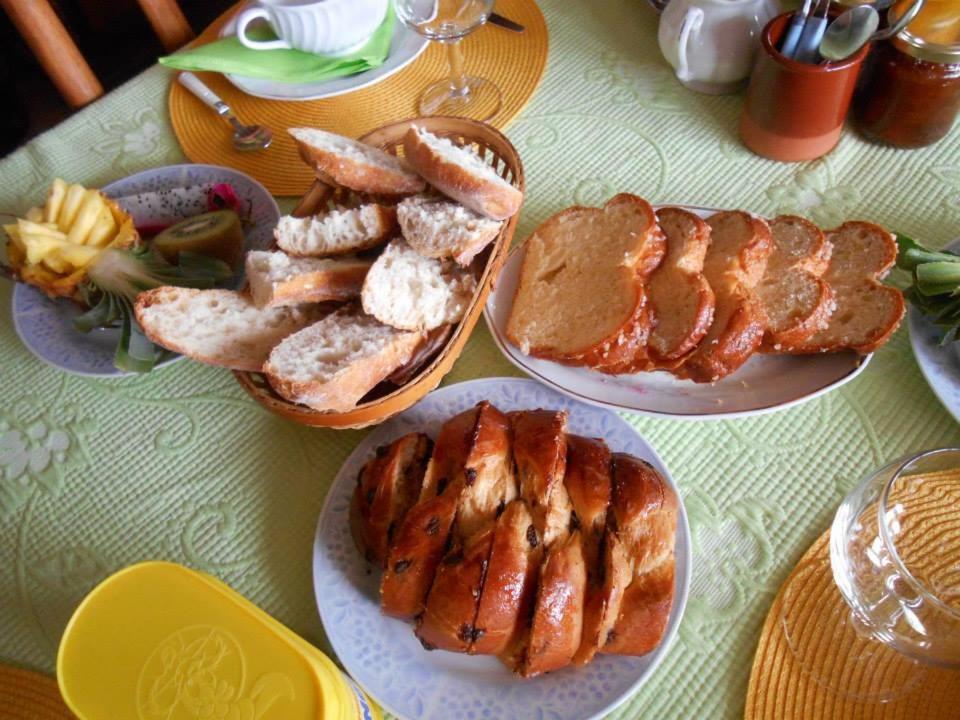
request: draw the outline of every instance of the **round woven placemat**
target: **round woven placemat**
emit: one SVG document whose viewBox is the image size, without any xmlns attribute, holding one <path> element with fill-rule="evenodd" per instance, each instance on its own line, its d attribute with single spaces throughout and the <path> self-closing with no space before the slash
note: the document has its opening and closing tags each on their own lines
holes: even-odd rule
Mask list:
<svg viewBox="0 0 960 720">
<path fill-rule="evenodd" d="M 416 101 L 423 88 L 449 74 L 445 49 L 434 42 L 422 55 L 405 68 L 373 86 L 331 98 L 312 101 L 274 101 L 246 95 L 218 73 L 197 73 L 245 122 L 263 124 L 274 130 L 274 143 L 264 152 L 240 153 L 231 146 L 229 125 L 176 82 L 171 83 L 169 109 L 173 128 L 185 155 L 193 162 L 223 165 L 245 172 L 264 184 L 273 195 L 299 196 L 305 193 L 313 179 L 311 170 L 301 160 L 286 128 L 310 125 L 356 138 L 386 123 L 416 116 Z M 490 123 L 501 129 L 517 116 L 531 98 L 544 72 L 549 41 L 545 21 L 534 0 L 498 0 L 497 11 L 527 27 L 521 34 L 493 26 L 481 27 L 463 41 L 466 72 L 492 80 L 503 93 L 503 107 Z M 237 9 L 236 5 L 211 24 L 196 41 L 200 43 L 215 40 L 222 26 Z"/>
<path fill-rule="evenodd" d="M 5 665 L 0 665 L 0 718 L 7 720 L 70 720 L 74 718 L 62 700 L 56 681 L 45 675 Z"/>
<path fill-rule="evenodd" d="M 838 630 L 836 618 L 849 612 L 834 582 L 830 567 L 828 530 L 810 547 L 779 591 L 764 624 L 753 665 L 745 707 L 744 720 L 922 720 L 960 717 L 960 672 L 916 664 L 888 648 L 856 634 L 848 625 Z M 938 532 L 954 534 L 960 530 L 960 508 L 957 504 L 957 477 L 930 475 L 909 501 L 934 505 Z M 876 701 L 885 688 L 897 688 L 889 702 Z M 783 626 L 793 628 L 794 652 Z M 931 535 L 925 532 L 916 538 L 922 544 Z M 866 655 L 870 662 L 856 662 Z"/>
</svg>

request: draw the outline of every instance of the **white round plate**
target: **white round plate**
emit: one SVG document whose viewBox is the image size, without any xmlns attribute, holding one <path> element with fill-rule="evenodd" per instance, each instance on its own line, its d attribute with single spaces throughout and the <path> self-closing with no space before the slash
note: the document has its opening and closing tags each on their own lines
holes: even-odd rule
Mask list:
<svg viewBox="0 0 960 720">
<path fill-rule="evenodd" d="M 490 378 L 457 384 L 434 391 L 412 408 L 376 427 L 353 451 L 334 480 L 319 519 L 313 554 L 313 575 L 317 604 L 326 634 L 341 663 L 368 694 L 393 715 L 410 720 L 537 718 L 541 720 L 584 720 L 602 717 L 627 699 L 653 673 L 674 640 L 687 601 L 691 569 L 690 536 L 686 513 L 681 498 L 676 541 L 676 592 L 670 618 L 663 641 L 654 651 L 643 657 L 600 655 L 584 668 L 567 668 L 529 680 L 520 679 L 494 658 L 424 650 L 408 624 L 381 615 L 378 604 L 379 573 L 372 571 L 354 546 L 349 527 L 348 508 L 358 472 L 379 446 L 415 430 L 435 435 L 444 421 L 486 399 L 502 410 L 545 408 L 569 410 L 571 431 L 604 439 L 613 451 L 630 453 L 650 462 L 681 497 L 668 472 L 653 448 L 627 423 L 611 412 L 583 405 L 530 380 L 514 378 Z"/>
<path fill-rule="evenodd" d="M 397 72 L 414 60 L 426 49 L 429 41 L 409 28 L 397 18 L 388 56 L 382 65 L 362 73 L 316 82 L 299 84 L 285 83 L 263 78 L 254 78 L 232 74 L 224 75 L 236 88 L 250 95 L 266 99 L 297 101 L 317 100 L 336 96 L 372 85 Z M 236 18 L 243 7 L 222 27 L 220 37 L 236 35 Z"/>
<path fill-rule="evenodd" d="M 484 309 L 485 320 L 497 345 L 511 363 L 532 377 L 559 391 L 584 402 L 644 415 L 685 419 L 725 419 L 758 415 L 788 408 L 819 396 L 850 381 L 865 369 L 872 356 L 861 357 L 852 352 L 800 356 L 755 354 L 745 365 L 729 376 L 711 384 L 701 384 L 679 379 L 666 372 L 651 372 L 628 375 L 608 375 L 588 368 L 567 366 L 525 355 L 507 339 L 505 331 L 522 264 L 523 249 L 520 245 L 508 258 Z M 705 218 L 718 211 L 713 209 L 688 206 L 684 208 Z"/>
<path fill-rule="evenodd" d="M 955 342 L 941 348 L 939 344 L 940 332 L 930 320 L 923 316 L 919 310 L 910 304 L 908 311 L 908 323 L 911 346 L 915 357 L 923 375 L 933 391 L 951 415 L 960 423 L 960 354 L 960 349 Z M 960 251 L 960 240 L 956 240 L 945 249 L 954 252 Z"/>
<path fill-rule="evenodd" d="M 173 211 L 172 219 L 205 211 L 205 188 L 220 183 L 232 184 L 239 200 L 249 208 L 249 223 L 245 230 L 245 249 L 267 249 L 272 244 L 273 232 L 280 215 L 278 206 L 269 192 L 259 182 L 234 169 L 212 165 L 182 164 L 147 170 L 110 183 L 101 190 L 109 196 L 121 199 L 120 203 L 138 222 L 138 216 L 159 219 Z M 95 329 L 88 333 L 82 333 L 73 328 L 72 321 L 83 310 L 75 303 L 66 299 L 53 300 L 34 287 L 18 283 L 13 291 L 12 312 L 15 330 L 29 351 L 46 363 L 71 374 L 96 377 L 118 377 L 130 375 L 114 367 L 113 359 L 120 333 L 119 329 Z M 160 198 L 155 198 L 141 206 L 133 207 L 121 200 L 136 195 L 174 190 L 180 188 L 193 188 L 193 193 L 176 198 L 186 212 L 179 214 Z M 182 356 L 167 352 L 156 367 L 166 366 Z M 242 276 L 236 282 L 242 284 Z"/>
</svg>

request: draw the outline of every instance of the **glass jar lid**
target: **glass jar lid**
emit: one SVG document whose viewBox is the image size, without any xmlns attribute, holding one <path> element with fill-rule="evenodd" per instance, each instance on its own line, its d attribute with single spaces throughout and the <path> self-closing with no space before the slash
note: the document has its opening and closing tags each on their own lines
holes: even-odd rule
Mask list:
<svg viewBox="0 0 960 720">
<path fill-rule="evenodd" d="M 960 4 L 953 0 L 925 0 L 924 4 L 917 16 L 893 40 L 894 45 L 903 52 L 924 61 L 943 64 L 960 64 Z M 915 0 L 900 0 L 888 12 L 888 22 L 893 25 L 913 4 Z"/>
</svg>

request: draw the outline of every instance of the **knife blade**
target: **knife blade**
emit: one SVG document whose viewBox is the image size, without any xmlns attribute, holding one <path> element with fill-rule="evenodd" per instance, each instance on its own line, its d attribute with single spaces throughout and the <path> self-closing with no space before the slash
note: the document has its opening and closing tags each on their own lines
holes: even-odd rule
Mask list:
<svg viewBox="0 0 960 720">
<path fill-rule="evenodd" d="M 525 31 L 525 27 L 518 23 L 495 12 L 488 17 L 488 22 L 514 32 L 521 33 Z"/>
</svg>

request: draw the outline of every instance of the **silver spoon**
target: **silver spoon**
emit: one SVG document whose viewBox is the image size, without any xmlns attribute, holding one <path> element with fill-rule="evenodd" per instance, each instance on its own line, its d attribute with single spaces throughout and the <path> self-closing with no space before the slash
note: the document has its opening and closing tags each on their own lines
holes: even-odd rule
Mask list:
<svg viewBox="0 0 960 720">
<path fill-rule="evenodd" d="M 879 15 L 873 7 L 868 5 L 857 6 L 846 11 L 830 24 L 821 42 L 819 53 L 826 60 L 843 60 L 854 54 L 867 43 L 886 39 L 897 34 L 913 20 L 922 8 L 925 0 L 916 0 L 911 6 L 894 24 L 879 32 L 876 32 L 879 22 Z"/>
<path fill-rule="evenodd" d="M 254 151 L 268 148 L 272 141 L 272 133 L 269 128 L 259 125 L 243 125 L 232 112 L 230 107 L 195 75 L 189 72 L 181 72 L 178 77 L 178 81 L 189 91 L 231 123 L 234 130 L 231 142 L 238 151 Z"/>
</svg>

